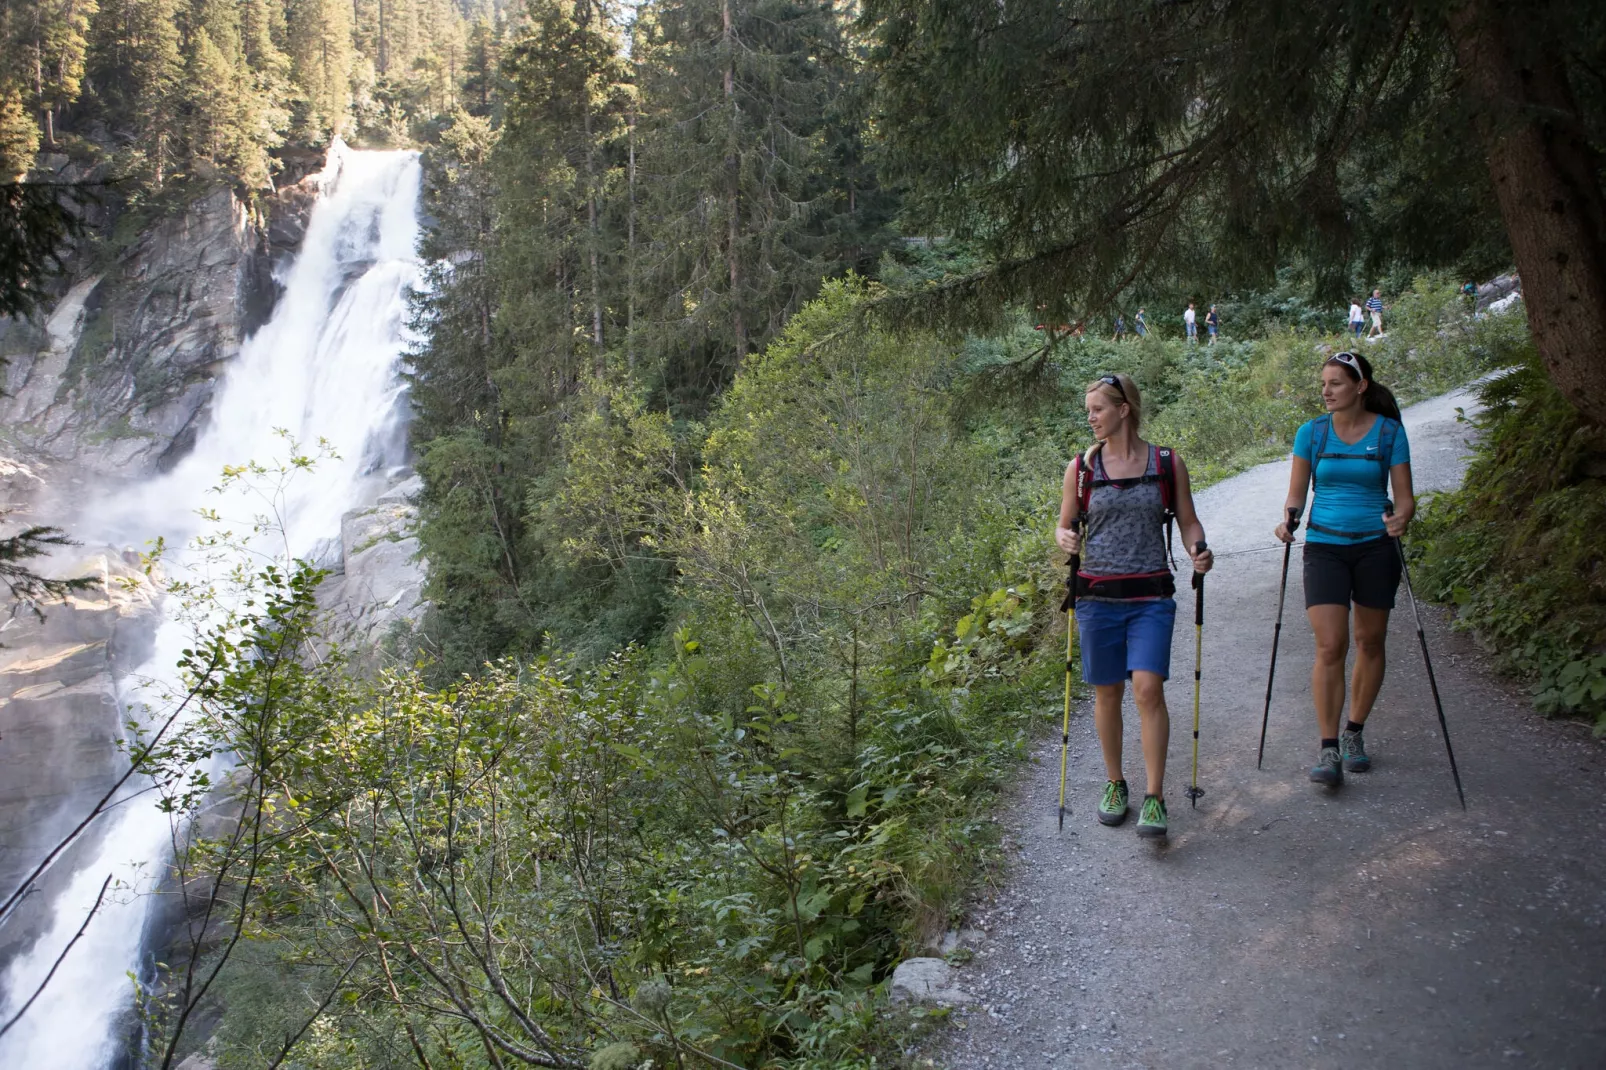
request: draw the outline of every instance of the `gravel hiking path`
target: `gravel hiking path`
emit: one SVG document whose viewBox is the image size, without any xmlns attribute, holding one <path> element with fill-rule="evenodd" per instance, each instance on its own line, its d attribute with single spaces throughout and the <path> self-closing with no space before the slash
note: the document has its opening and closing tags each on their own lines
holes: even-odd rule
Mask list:
<svg viewBox="0 0 1606 1070">
<path fill-rule="evenodd" d="M 1173 715 L 1167 787 L 1171 832 L 1165 848 L 1140 842 L 1133 831 L 1144 778 L 1135 711 L 1128 696 L 1125 752 L 1134 810 L 1125 826 L 1098 826 L 1094 810 L 1105 778 L 1086 697 L 1073 710 L 1066 828 L 1056 831 L 1059 732 L 1041 741 L 1003 820 L 1015 862 L 995 896 L 972 909 L 974 959 L 958 971 L 958 984 L 976 998 L 924 1052 L 939 1067 L 1353 1068 L 1606 1067 L 1606 751 L 1582 724 L 1547 722 L 1512 685 L 1495 677 L 1469 638 L 1450 631 L 1444 611 L 1423 605 L 1423 618 L 1470 810 L 1458 806 L 1404 587 L 1391 620 L 1386 681 L 1366 734 L 1375 767 L 1332 794 L 1305 779 L 1318 742 L 1308 691 L 1314 644 L 1303 611 L 1299 547 L 1295 548 L 1263 771 L 1255 766 L 1281 561 L 1271 536 L 1286 488 L 1286 461 L 1258 467 L 1200 493 L 1199 510 L 1219 560 L 1207 583 L 1198 809 L 1189 809 L 1193 636 L 1192 596 L 1180 592 L 1168 701 Z M 1464 471 L 1467 431 L 1455 408 L 1476 403 L 1463 391 L 1406 410 L 1418 492 L 1457 485 Z M 1042 696 L 1058 725 L 1060 695 Z"/>
</svg>

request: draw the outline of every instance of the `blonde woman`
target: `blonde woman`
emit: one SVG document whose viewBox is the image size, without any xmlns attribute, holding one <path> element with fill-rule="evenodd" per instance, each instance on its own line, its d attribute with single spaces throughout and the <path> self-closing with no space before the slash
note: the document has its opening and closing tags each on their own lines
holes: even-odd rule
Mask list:
<svg viewBox="0 0 1606 1070">
<path fill-rule="evenodd" d="M 1103 375 L 1088 386 L 1085 403 L 1096 444 L 1066 469 L 1056 542 L 1065 553 L 1082 555 L 1080 572 L 1070 580 L 1077 585 L 1076 620 L 1082 643 L 1082 676 L 1095 690 L 1095 721 L 1108 778 L 1098 809 L 1099 822 L 1112 826 L 1121 824 L 1128 814 L 1128 788 L 1123 766 L 1122 705 L 1126 681 L 1131 680 L 1139 717 L 1147 783 L 1136 832 L 1143 838 L 1164 839 L 1168 829 L 1163 787 L 1170 726 L 1163 687 L 1168 676 L 1175 607 L 1167 532 L 1173 516 L 1196 572 L 1208 572 L 1213 562 L 1209 549 L 1193 552 L 1206 536 L 1195 511 L 1186 467 L 1173 451 L 1152 445 L 1140 437 L 1141 399 L 1135 383 L 1126 375 Z"/>
</svg>

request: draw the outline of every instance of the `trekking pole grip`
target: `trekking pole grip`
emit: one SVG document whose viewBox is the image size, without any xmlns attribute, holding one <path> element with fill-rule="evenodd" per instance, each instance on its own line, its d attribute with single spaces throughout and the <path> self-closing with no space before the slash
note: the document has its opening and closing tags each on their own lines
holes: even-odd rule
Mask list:
<svg viewBox="0 0 1606 1070">
<path fill-rule="evenodd" d="M 1204 573 L 1194 570 L 1192 577 L 1192 585 L 1196 593 L 1196 624 L 1202 625 L 1204 621 Z M 1196 544 L 1195 551 L 1196 555 L 1203 552 L 1207 549 L 1207 543 L 1203 540 L 1199 540 Z"/>
<path fill-rule="evenodd" d="M 1290 536 L 1298 529 L 1300 522 L 1300 510 L 1297 508 L 1287 507 L 1288 522 L 1287 524 Z"/>
</svg>

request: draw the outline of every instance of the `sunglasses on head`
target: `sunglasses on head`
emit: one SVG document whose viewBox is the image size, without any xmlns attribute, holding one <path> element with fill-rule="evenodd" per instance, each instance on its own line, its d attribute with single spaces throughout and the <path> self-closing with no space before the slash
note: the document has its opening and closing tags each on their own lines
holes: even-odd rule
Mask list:
<svg viewBox="0 0 1606 1070">
<path fill-rule="evenodd" d="M 1327 359 L 1323 364 L 1340 363 L 1354 370 L 1359 377 L 1363 379 L 1368 378 L 1359 361 L 1359 358 L 1354 354 L 1346 351 L 1337 353 Z"/>
<path fill-rule="evenodd" d="M 1128 402 L 1127 396 L 1118 377 L 1111 375 L 1103 375 L 1098 377 L 1098 381 L 1114 388 L 1120 396 L 1123 402 Z"/>
</svg>

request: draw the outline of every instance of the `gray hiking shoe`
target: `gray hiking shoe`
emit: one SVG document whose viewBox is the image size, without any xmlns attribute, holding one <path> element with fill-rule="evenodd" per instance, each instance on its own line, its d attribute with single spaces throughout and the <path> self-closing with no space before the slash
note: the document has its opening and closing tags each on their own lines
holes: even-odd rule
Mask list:
<svg viewBox="0 0 1606 1070">
<path fill-rule="evenodd" d="M 1344 731 L 1340 738 L 1340 749 L 1344 770 L 1353 773 L 1362 773 L 1370 770 L 1371 762 L 1366 752 L 1362 732 Z"/>
<path fill-rule="evenodd" d="M 1155 795 L 1146 795 L 1141 806 L 1140 816 L 1136 831 L 1140 838 L 1162 839 L 1167 837 L 1168 830 L 1167 815 L 1164 800 Z"/>
<path fill-rule="evenodd" d="M 1116 826 L 1124 822 L 1128 813 L 1128 786 L 1126 780 L 1108 781 L 1097 810 L 1099 823 L 1109 826 Z"/>
<path fill-rule="evenodd" d="M 1329 746 L 1321 749 L 1317 764 L 1310 770 L 1309 779 L 1313 782 L 1336 788 L 1342 786 L 1344 773 L 1340 748 Z"/>
</svg>

